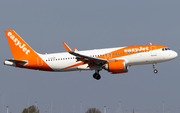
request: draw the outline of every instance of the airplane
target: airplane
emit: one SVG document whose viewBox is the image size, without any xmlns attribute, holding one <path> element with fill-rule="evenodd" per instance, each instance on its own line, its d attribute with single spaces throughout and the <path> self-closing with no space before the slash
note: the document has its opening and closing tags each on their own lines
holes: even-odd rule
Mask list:
<svg viewBox="0 0 180 113">
<path fill-rule="evenodd" d="M 89 50 L 79 51 L 78 51 L 75 47 L 73 51 L 65 42 L 62 42 L 67 51 L 67 52 L 48 54 L 40 54 L 34 51 L 14 30 L 5 30 L 5 34 L 7 38 L 13 57 L 13 59 L 6 59 L 4 63 L 4 65 L 13 66 L 21 68 L 24 68 L 44 71 L 61 72 L 83 70 L 95 70 L 95 73 L 93 75 L 94 79 L 98 80 L 102 77 L 99 73 L 102 69 L 106 70 L 112 74 L 116 74 L 127 73 L 129 69 L 130 66 L 139 65 L 149 64 L 153 64 L 154 72 L 155 73 L 159 72 L 156 68 L 156 64 L 159 63 L 168 61 L 176 58 L 178 55 L 175 51 L 171 50 L 167 47 L 166 46 L 153 44 L 145 45 L 130 46 L 122 47 L 109 48 Z"/>
</svg>

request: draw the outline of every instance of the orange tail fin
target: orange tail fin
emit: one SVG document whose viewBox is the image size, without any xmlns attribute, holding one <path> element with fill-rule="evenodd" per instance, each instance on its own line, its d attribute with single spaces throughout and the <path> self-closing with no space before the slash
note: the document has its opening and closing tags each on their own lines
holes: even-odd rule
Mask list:
<svg viewBox="0 0 180 113">
<path fill-rule="evenodd" d="M 7 39 L 9 43 L 10 48 L 13 56 L 15 60 L 21 60 L 29 58 L 33 56 L 37 56 L 37 54 L 24 40 L 13 30 L 6 30 L 5 32 Z"/>
<path fill-rule="evenodd" d="M 5 61 L 4 64 L 7 65 L 19 67 L 24 68 L 40 70 L 49 71 L 53 71 L 49 65 L 39 56 L 39 54 L 34 51 L 14 30 L 8 30 L 6 31 L 5 32 L 6 36 L 9 43 L 9 44 L 12 54 L 14 58 L 15 59 L 10 59 Z"/>
</svg>

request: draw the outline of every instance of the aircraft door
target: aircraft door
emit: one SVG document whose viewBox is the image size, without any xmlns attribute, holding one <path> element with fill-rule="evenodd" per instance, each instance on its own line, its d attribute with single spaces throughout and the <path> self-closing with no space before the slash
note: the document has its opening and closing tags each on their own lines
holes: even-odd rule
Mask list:
<svg viewBox="0 0 180 113">
<path fill-rule="evenodd" d="M 38 67 L 43 66 L 43 62 L 41 58 L 39 57 L 37 57 L 37 65 L 40 66 Z"/>
<path fill-rule="evenodd" d="M 157 56 L 156 50 L 156 46 L 151 46 L 151 56 Z"/>
</svg>

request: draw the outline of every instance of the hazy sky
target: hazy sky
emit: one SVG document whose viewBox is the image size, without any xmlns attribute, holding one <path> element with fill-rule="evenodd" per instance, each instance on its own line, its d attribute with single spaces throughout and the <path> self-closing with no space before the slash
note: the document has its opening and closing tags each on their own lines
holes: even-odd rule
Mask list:
<svg viewBox="0 0 180 113">
<path fill-rule="evenodd" d="M 180 1 L 178 0 L 0 0 L 0 9 L 0 57 L 0 94 L 4 96 L 4 107 L 9 106 L 9 111 L 13 113 L 21 113 L 24 108 L 28 106 L 28 100 L 30 105 L 34 105 L 36 100 L 41 113 L 44 113 L 48 110 L 47 107 L 51 107 L 52 102 L 53 113 L 69 113 L 73 112 L 73 105 L 75 108 L 75 113 L 80 113 L 80 101 L 83 101 L 83 113 L 89 108 L 95 107 L 102 111 L 105 105 L 111 113 L 115 113 L 118 109 L 119 101 L 121 101 L 123 110 L 132 111 L 133 107 L 141 113 L 162 113 L 163 105 L 162 101 L 165 100 L 165 113 L 171 112 L 176 113 L 180 112 L 180 75 L 179 69 L 180 61 L 179 56 L 174 60 L 168 62 L 157 64 L 158 74 L 154 74 L 152 65 L 133 66 L 129 68 L 129 72 L 125 74 L 119 74 L 113 75 L 104 70 L 100 72 L 102 76 L 101 80 L 97 81 L 92 76 L 95 71 L 69 72 L 46 72 L 31 70 L 16 68 L 3 65 L 4 60 L 12 57 L 12 56 L 4 31 L 12 29 L 16 31 L 34 50 L 40 53 L 46 53 L 65 52 L 66 50 L 61 42 L 64 41 L 71 47 L 80 50 L 96 49 L 100 48 L 124 46 L 149 44 L 149 43 L 165 45 L 179 53 L 180 53 Z M 2 112 L 2 96 L 0 96 L 0 112 Z"/>
</svg>

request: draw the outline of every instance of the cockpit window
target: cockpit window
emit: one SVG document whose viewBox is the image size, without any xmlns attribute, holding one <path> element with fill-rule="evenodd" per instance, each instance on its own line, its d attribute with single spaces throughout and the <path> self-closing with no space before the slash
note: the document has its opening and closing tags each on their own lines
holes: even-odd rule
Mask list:
<svg viewBox="0 0 180 113">
<path fill-rule="evenodd" d="M 169 48 L 162 48 L 162 52 L 163 51 L 171 50 Z"/>
</svg>

